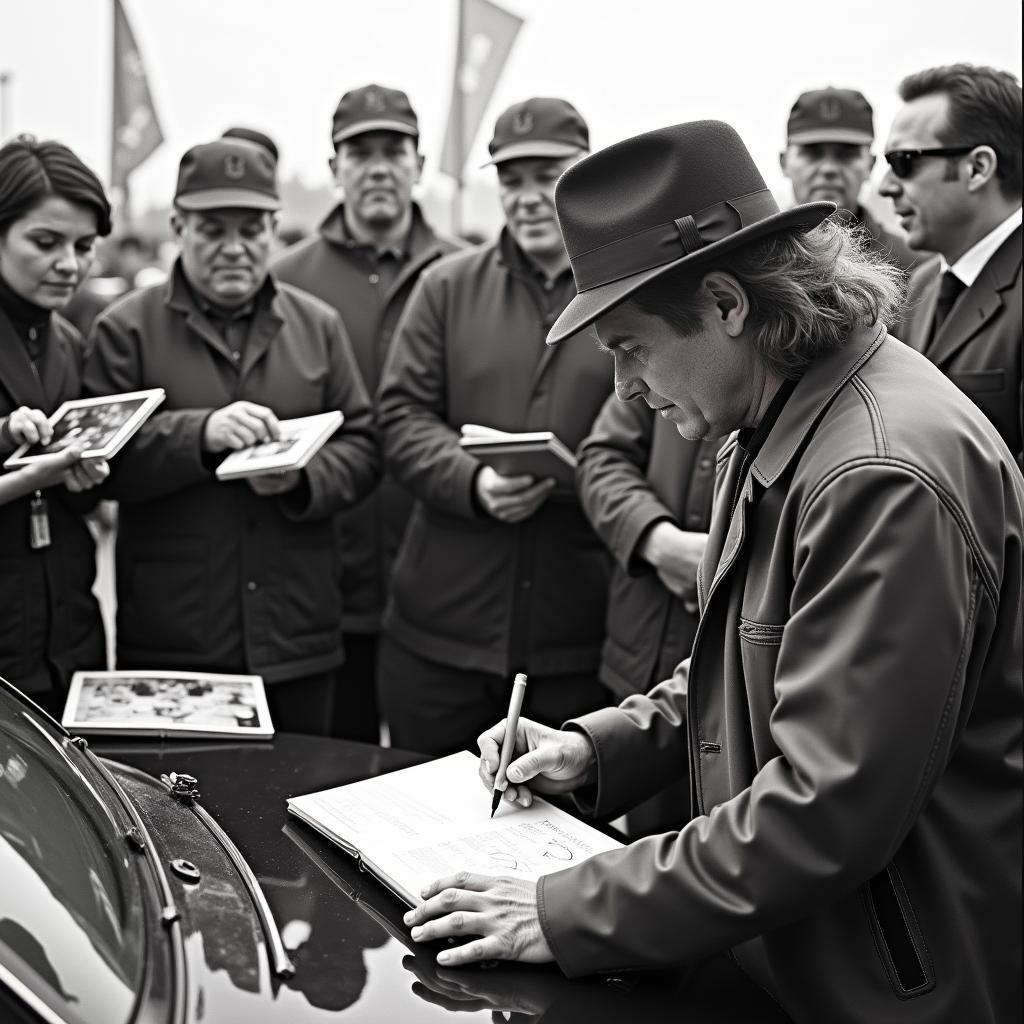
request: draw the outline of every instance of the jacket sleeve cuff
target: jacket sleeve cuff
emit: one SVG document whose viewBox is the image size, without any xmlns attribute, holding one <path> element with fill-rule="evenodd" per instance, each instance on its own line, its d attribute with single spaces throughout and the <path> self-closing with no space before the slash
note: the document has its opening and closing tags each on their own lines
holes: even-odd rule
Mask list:
<svg viewBox="0 0 1024 1024">
<path fill-rule="evenodd" d="M 624 521 L 618 533 L 614 549 L 622 567 L 630 576 L 640 576 L 651 570 L 650 564 L 640 556 L 637 549 L 649 529 L 659 522 L 666 521 L 678 525 L 675 518 L 668 509 L 658 503 L 653 502 L 633 511 Z"/>
</svg>

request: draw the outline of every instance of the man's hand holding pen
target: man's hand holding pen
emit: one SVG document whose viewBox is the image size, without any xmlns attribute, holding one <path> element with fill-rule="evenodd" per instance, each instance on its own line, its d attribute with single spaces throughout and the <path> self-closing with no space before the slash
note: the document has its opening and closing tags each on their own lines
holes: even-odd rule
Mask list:
<svg viewBox="0 0 1024 1024">
<path fill-rule="evenodd" d="M 518 878 L 496 877 L 464 872 L 434 881 L 421 892 L 424 902 L 403 917 L 414 941 L 468 938 L 462 945 L 454 945 L 438 953 L 438 963 L 451 967 L 497 959 L 541 963 L 555 959 L 541 929 L 534 882 Z M 596 780 L 596 757 L 589 739 L 581 732 L 556 730 L 527 719 L 517 719 L 512 758 L 508 764 L 505 800 L 526 807 L 532 803 L 532 791 L 550 794 L 564 794 Z M 481 753 L 479 775 L 488 792 L 494 791 L 507 722 L 502 721 L 477 738 Z"/>
<path fill-rule="evenodd" d="M 503 799 L 528 807 L 532 802 L 532 791 L 549 794 L 567 793 L 596 780 L 596 758 L 590 741 L 583 732 L 557 730 L 520 717 L 517 724 L 513 754 L 506 773 L 508 784 Z M 480 777 L 489 792 L 494 788 L 500 759 L 500 752 L 505 733 L 505 723 L 501 722 L 481 734 L 477 740 L 481 753 L 479 768 Z"/>
</svg>

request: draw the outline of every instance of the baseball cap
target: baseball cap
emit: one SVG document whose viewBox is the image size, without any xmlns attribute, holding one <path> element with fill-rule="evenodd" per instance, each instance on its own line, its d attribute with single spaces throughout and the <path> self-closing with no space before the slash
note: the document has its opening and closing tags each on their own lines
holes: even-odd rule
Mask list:
<svg viewBox="0 0 1024 1024">
<path fill-rule="evenodd" d="M 535 97 L 512 105 L 499 116 L 495 124 L 494 135 L 488 147 L 492 158 L 485 166 L 519 158 L 536 157 L 562 158 L 590 150 L 589 131 L 586 123 L 575 107 L 561 98 Z"/>
<path fill-rule="evenodd" d="M 275 173 L 276 165 L 269 152 L 250 142 L 232 138 L 222 138 L 212 142 L 195 146 L 188 150 L 181 159 L 173 205 L 184 210 L 204 210 L 222 208 L 237 208 L 275 211 L 280 209 Z"/>
<path fill-rule="evenodd" d="M 261 146 L 270 153 L 276 163 L 279 159 L 279 150 L 273 139 L 261 131 L 244 126 L 231 126 L 222 133 L 222 138 L 236 138 Z"/>
<path fill-rule="evenodd" d="M 863 94 L 855 90 L 828 87 L 823 89 L 805 92 L 799 96 L 790 113 L 787 129 L 787 141 L 791 144 L 831 143 L 870 144 L 873 140 L 873 110 Z"/>
<path fill-rule="evenodd" d="M 373 84 L 347 91 L 340 100 L 333 116 L 332 129 L 332 141 L 335 145 L 356 135 L 372 131 L 392 131 L 418 138 L 419 133 L 417 117 L 405 92 Z"/>
</svg>

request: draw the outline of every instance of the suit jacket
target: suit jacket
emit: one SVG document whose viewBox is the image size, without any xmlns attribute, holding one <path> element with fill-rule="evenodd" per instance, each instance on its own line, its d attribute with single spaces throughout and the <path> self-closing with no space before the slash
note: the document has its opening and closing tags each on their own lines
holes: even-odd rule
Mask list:
<svg viewBox="0 0 1024 1024">
<path fill-rule="evenodd" d="M 693 818 L 685 827 L 585 861 L 537 883 L 542 927 L 560 966 L 571 975 L 697 960 L 725 948 L 798 1022 L 1015 1022 L 1021 1015 L 1021 917 L 1024 480 L 987 419 L 929 363 L 878 326 L 854 332 L 843 347 L 818 359 L 799 381 L 755 458 L 734 444 L 720 475 L 700 584 L 701 619 L 690 660 L 656 690 L 576 720 L 598 753 L 595 810 L 609 815 L 689 769 Z"/>
<path fill-rule="evenodd" d="M 337 206 L 323 222 L 317 235 L 302 241 L 279 254 L 272 267 L 276 278 L 314 294 L 340 313 L 369 395 L 375 395 L 399 318 L 421 273 L 443 256 L 465 247 L 460 241 L 435 234 L 414 204 L 412 226 L 407 240 L 408 258 L 384 295 L 374 273 L 369 273 L 367 259 L 353 247 L 344 223 L 343 205 Z M 412 498 L 408 491 L 387 474 L 375 491 L 357 506 L 338 515 L 335 522 L 342 567 L 344 630 L 357 633 L 376 632 L 387 599 L 392 566 L 412 508 Z"/>
<path fill-rule="evenodd" d="M 379 467 L 371 406 L 336 312 L 316 298 L 270 280 L 259 295 L 244 351 L 238 360 L 188 290 L 179 263 L 167 283 L 134 292 L 115 304 L 96 321 L 85 377 L 86 391 L 99 395 L 162 386 L 167 398 L 114 460 L 105 493 L 121 502 L 116 553 L 118 604 L 117 639 L 119 668 L 149 667 L 259 673 L 270 683 L 323 672 L 342 663 L 340 568 L 331 522 L 336 512 L 361 500 L 377 482 Z M 205 453 L 200 442 L 210 413 L 240 399 L 269 406 L 282 419 L 340 409 L 345 422 L 303 469 L 301 485 L 282 495 L 260 496 L 243 480 L 219 482 L 214 471 L 225 455 Z"/>
<path fill-rule="evenodd" d="M 51 546 L 34 550 L 29 545 L 30 494 L 0 506 L 0 674 L 29 694 L 40 694 L 67 682 L 75 669 L 104 669 L 106 658 L 104 630 L 97 601 L 92 592 L 96 569 L 94 540 L 82 515 L 98 501 L 94 491 L 74 495 L 61 485 L 51 486 L 45 493 L 51 537 Z M 11 454 L 15 447 L 6 428 L 6 417 L 21 405 L 51 413 L 63 402 L 80 397 L 84 346 L 77 330 L 57 315 L 51 316 L 48 339 L 35 368 L 7 316 L 0 310 L 0 463 Z"/>
<path fill-rule="evenodd" d="M 511 237 L 504 231 L 499 242 L 447 257 L 424 272 L 403 314 L 383 377 L 378 403 L 385 456 L 390 470 L 418 499 L 396 561 L 384 628 L 395 639 L 433 661 L 495 674 L 521 670 L 540 675 L 596 671 L 602 641 L 610 559 L 585 517 L 574 491 L 552 496 L 529 519 L 517 524 L 502 523 L 477 509 L 473 482 L 481 464 L 458 444 L 461 424 L 476 423 L 508 431 L 551 430 L 572 450 L 583 440 L 612 388 L 612 365 L 591 341 L 549 348 L 544 344 L 547 331 L 575 291 L 568 272 L 547 291 Z"/>
<path fill-rule="evenodd" d="M 992 256 L 972 286 L 962 293 L 935 337 L 928 342 L 939 288 L 940 262 L 937 256 L 911 274 L 908 293 L 909 312 L 904 319 L 903 341 L 924 354 L 977 404 L 994 425 L 1018 461 L 1022 465 L 1022 434 L 1024 430 L 1024 396 L 1022 389 L 1022 364 L 1024 360 L 1024 331 L 1022 327 L 1022 229 L 1018 227 Z"/>
</svg>

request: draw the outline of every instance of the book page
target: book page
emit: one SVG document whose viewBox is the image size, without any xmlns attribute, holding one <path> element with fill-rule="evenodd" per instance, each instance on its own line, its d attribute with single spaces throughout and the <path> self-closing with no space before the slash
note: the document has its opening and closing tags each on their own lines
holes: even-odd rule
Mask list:
<svg viewBox="0 0 1024 1024">
<path fill-rule="evenodd" d="M 529 809 L 501 802 L 492 820 L 490 813 L 491 798 L 477 775 L 478 758 L 464 752 L 347 786 L 288 800 L 289 810 L 347 848 L 357 851 L 368 866 L 412 904 L 423 886 L 441 876 L 463 870 L 492 875 L 510 874 L 531 879 L 579 863 L 595 853 L 619 848 L 622 844 L 537 797 Z"/>
</svg>

